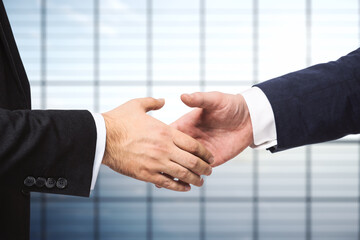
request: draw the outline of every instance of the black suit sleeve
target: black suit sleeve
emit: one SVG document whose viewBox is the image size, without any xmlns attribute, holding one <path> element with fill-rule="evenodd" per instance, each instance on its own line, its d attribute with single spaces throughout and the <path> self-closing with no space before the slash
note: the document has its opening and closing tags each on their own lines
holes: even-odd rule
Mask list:
<svg viewBox="0 0 360 240">
<path fill-rule="evenodd" d="M 360 132 L 360 49 L 358 49 L 335 61 L 317 65 L 264 82 L 257 85 L 265 94 L 270 102 L 274 113 L 277 135 L 277 146 L 269 150 L 274 151 L 279 151 L 299 146 L 327 141 L 337 139 L 349 134 L 356 134 Z"/>
<path fill-rule="evenodd" d="M 92 171 L 96 145 L 96 128 L 94 120 L 90 112 L 79 110 L 70 111 L 54 110 L 16 110 L 12 111 L 3 109 L 0 110 L 0 178 L 5 179 L 8 175 L 16 175 L 20 177 L 15 180 L 20 182 L 16 185 L 24 187 L 23 191 L 33 191 L 55 193 L 82 196 L 89 196 L 92 175 Z M 23 184 L 24 180 L 28 176 L 57 179 L 62 178 L 67 179 L 67 186 L 62 189 L 55 187 L 51 188 L 34 186 L 28 187 Z"/>
</svg>

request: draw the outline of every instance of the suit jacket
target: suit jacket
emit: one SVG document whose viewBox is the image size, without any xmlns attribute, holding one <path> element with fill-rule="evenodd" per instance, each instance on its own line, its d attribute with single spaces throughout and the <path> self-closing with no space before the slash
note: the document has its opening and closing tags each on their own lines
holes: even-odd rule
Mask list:
<svg viewBox="0 0 360 240">
<path fill-rule="evenodd" d="M 0 239 L 4 240 L 23 239 L 29 239 L 30 193 L 31 191 L 82 196 L 89 196 L 96 143 L 96 127 L 92 115 L 87 111 L 78 110 L 70 111 L 51 111 L 31 110 L 30 89 L 29 84 L 11 29 L 2 1 L 0 0 L 0 187 L 1 191 L 0 198 Z"/>
<path fill-rule="evenodd" d="M 360 132 L 360 48 L 335 61 L 317 65 L 295 72 L 261 83 L 257 85 L 265 94 L 270 102 L 274 113 L 277 135 L 277 145 L 269 150 L 274 151 L 279 151 L 299 146 L 327 141 L 337 139 L 349 134 L 356 134 Z"/>
</svg>

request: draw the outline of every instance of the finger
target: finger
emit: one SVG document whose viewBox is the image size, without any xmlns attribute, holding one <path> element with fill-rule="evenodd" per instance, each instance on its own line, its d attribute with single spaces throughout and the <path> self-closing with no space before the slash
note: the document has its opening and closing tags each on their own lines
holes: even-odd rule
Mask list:
<svg viewBox="0 0 360 240">
<path fill-rule="evenodd" d="M 164 175 L 170 178 L 170 179 L 174 179 L 174 178 L 167 174 L 162 172 L 160 172 L 160 174 Z M 162 188 L 162 187 L 156 184 L 154 185 L 158 188 Z"/>
<path fill-rule="evenodd" d="M 173 141 L 175 145 L 179 148 L 192 154 L 200 158 L 206 162 L 210 164 L 212 164 L 214 160 L 213 156 L 210 151 L 209 151 L 200 143 L 193 138 L 175 129 L 172 129 L 173 135 Z"/>
<path fill-rule="evenodd" d="M 170 178 L 159 173 L 155 178 L 153 183 L 160 187 L 176 191 L 180 191 L 182 192 L 189 191 L 191 188 L 189 184 L 184 183 L 180 181 L 176 181 Z"/>
<path fill-rule="evenodd" d="M 182 166 L 178 164 L 173 162 L 169 162 L 165 167 L 167 169 L 163 169 L 164 175 L 168 175 L 169 178 L 174 177 L 186 183 L 194 185 L 199 187 L 203 185 L 204 181 L 200 176 L 187 169 Z"/>
<path fill-rule="evenodd" d="M 161 172 L 161 174 L 167 177 L 169 177 L 169 178 L 174 180 L 175 179 L 171 176 L 165 173 Z M 184 184 L 188 185 L 188 184 L 180 180 L 176 180 L 174 181 L 182 182 Z M 153 184 L 158 188 L 163 188 L 157 184 Z"/>
<path fill-rule="evenodd" d="M 187 183 L 182 181 L 178 179 L 175 179 L 171 176 L 165 173 L 161 173 L 164 175 L 170 178 L 175 180 L 176 181 L 181 182 L 188 185 Z"/>
<path fill-rule="evenodd" d="M 201 175 L 207 175 L 207 176 L 211 175 L 212 171 L 212 167 L 200 158 L 194 155 L 179 148 L 175 148 L 171 155 L 170 156 L 171 160 L 179 164 L 185 168 L 190 170 L 194 173 L 200 176 Z"/>
<path fill-rule="evenodd" d="M 136 99 L 140 105 L 145 111 L 146 112 L 153 110 L 157 110 L 162 108 L 164 106 L 165 102 L 165 100 L 163 99 L 157 99 L 149 97 L 145 98 L 142 98 Z"/>
<path fill-rule="evenodd" d="M 195 93 L 189 94 L 185 94 L 181 95 L 181 99 L 183 103 L 190 107 L 195 107 L 208 109 L 212 109 L 217 107 L 220 101 L 221 97 L 221 93 L 219 92 L 197 92 Z"/>
</svg>

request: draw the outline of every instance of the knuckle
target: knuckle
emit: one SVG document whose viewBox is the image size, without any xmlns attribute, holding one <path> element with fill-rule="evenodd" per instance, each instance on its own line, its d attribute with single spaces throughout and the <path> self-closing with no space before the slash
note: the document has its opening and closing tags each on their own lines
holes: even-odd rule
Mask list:
<svg viewBox="0 0 360 240">
<path fill-rule="evenodd" d="M 182 179 L 187 179 L 189 175 L 189 171 L 185 169 L 180 169 L 178 175 L 179 173 L 179 178 Z"/>
<path fill-rule="evenodd" d="M 212 168 L 210 165 L 207 169 L 207 176 L 210 176 L 212 173 Z"/>
<path fill-rule="evenodd" d="M 168 152 L 173 147 L 171 139 L 171 136 L 168 130 L 161 127 L 161 128 L 155 130 L 157 131 L 153 133 L 152 139 L 150 145 L 151 143 L 151 148 L 155 150 L 160 150 L 162 153 L 163 151 Z"/>
<path fill-rule="evenodd" d="M 192 158 L 190 158 L 189 161 L 190 168 L 194 169 L 198 167 L 199 163 L 198 159 L 194 157 Z"/>
<path fill-rule="evenodd" d="M 162 137 L 168 138 L 171 137 L 171 132 L 168 126 L 163 126 L 158 130 L 158 134 Z"/>
<path fill-rule="evenodd" d="M 204 182 L 202 178 L 199 178 L 198 182 L 196 186 L 200 187 L 203 186 Z"/>
<path fill-rule="evenodd" d="M 175 189 L 177 191 L 186 191 L 185 186 L 179 185 L 177 185 Z"/>
<path fill-rule="evenodd" d="M 186 143 L 187 147 L 187 151 L 192 152 L 190 153 L 194 153 L 196 149 L 196 148 L 195 144 L 191 144 L 191 142 L 189 141 L 184 142 Z"/>
<path fill-rule="evenodd" d="M 149 150 L 149 154 L 153 160 L 154 160 L 157 162 L 161 162 L 163 163 L 168 162 L 168 159 L 171 152 L 170 148 L 165 144 L 157 143 L 153 146 L 153 148 Z"/>
<path fill-rule="evenodd" d="M 164 179 L 163 181 L 162 179 L 162 184 L 161 185 L 165 188 L 171 188 L 171 186 L 172 184 L 170 179 Z"/>
<path fill-rule="evenodd" d="M 150 169 L 150 167 L 146 164 L 144 165 L 142 165 L 139 172 L 141 175 L 147 175 L 149 173 Z"/>
<path fill-rule="evenodd" d="M 155 146 L 153 147 L 148 149 L 147 152 L 148 150 L 148 155 L 152 160 L 157 161 L 160 159 L 158 158 L 162 156 L 162 148 L 159 146 Z"/>
<path fill-rule="evenodd" d="M 198 187 L 201 187 L 203 184 L 202 178 L 201 177 L 197 177 L 193 182 L 192 184 Z"/>
<path fill-rule="evenodd" d="M 138 172 L 138 176 L 144 179 L 147 179 L 147 175 L 148 173 L 144 168 L 140 168 Z"/>
<path fill-rule="evenodd" d="M 139 169 L 138 174 L 139 178 L 143 179 L 148 182 L 150 181 L 151 176 L 150 171 L 152 170 L 148 167 L 150 166 L 145 165 L 143 166 Z"/>
<path fill-rule="evenodd" d="M 194 154 L 195 153 L 197 154 L 200 153 L 200 146 L 197 142 L 197 144 L 193 144 L 192 149 Z"/>
</svg>

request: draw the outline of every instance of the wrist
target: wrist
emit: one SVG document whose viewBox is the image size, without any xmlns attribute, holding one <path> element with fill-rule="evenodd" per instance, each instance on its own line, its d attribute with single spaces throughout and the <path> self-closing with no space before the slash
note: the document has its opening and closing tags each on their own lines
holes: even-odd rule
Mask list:
<svg viewBox="0 0 360 240">
<path fill-rule="evenodd" d="M 264 148 L 270 146 L 275 143 L 277 138 L 274 114 L 270 103 L 267 97 L 261 89 L 257 87 L 253 87 L 241 93 L 244 99 L 249 111 L 251 120 L 253 136 L 253 142 L 251 147 L 256 148 Z"/>
<path fill-rule="evenodd" d="M 111 167 L 112 158 L 111 155 L 111 139 L 113 138 L 112 133 L 113 135 L 113 131 L 110 130 L 111 126 L 111 120 L 110 116 L 107 115 L 109 114 L 103 113 L 102 115 L 104 119 L 106 130 L 106 139 L 104 155 L 102 163 L 103 164 L 109 167 Z"/>
<path fill-rule="evenodd" d="M 245 119 L 245 127 L 247 130 L 248 134 L 247 138 L 248 146 L 249 146 L 253 145 L 254 141 L 253 133 L 253 129 L 251 119 L 250 114 L 248 110 L 248 108 L 247 111 Z M 247 107 L 246 103 L 245 102 L 246 109 Z"/>
<path fill-rule="evenodd" d="M 242 112 L 243 120 L 241 124 L 241 128 L 245 130 L 244 132 L 246 133 L 245 136 L 240 136 L 244 139 L 248 146 L 254 145 L 253 144 L 254 142 L 253 129 L 250 112 L 247 104 L 244 98 L 241 94 L 237 94 L 238 98 L 239 98 L 238 102 L 239 106 L 239 109 L 242 109 Z"/>
</svg>

